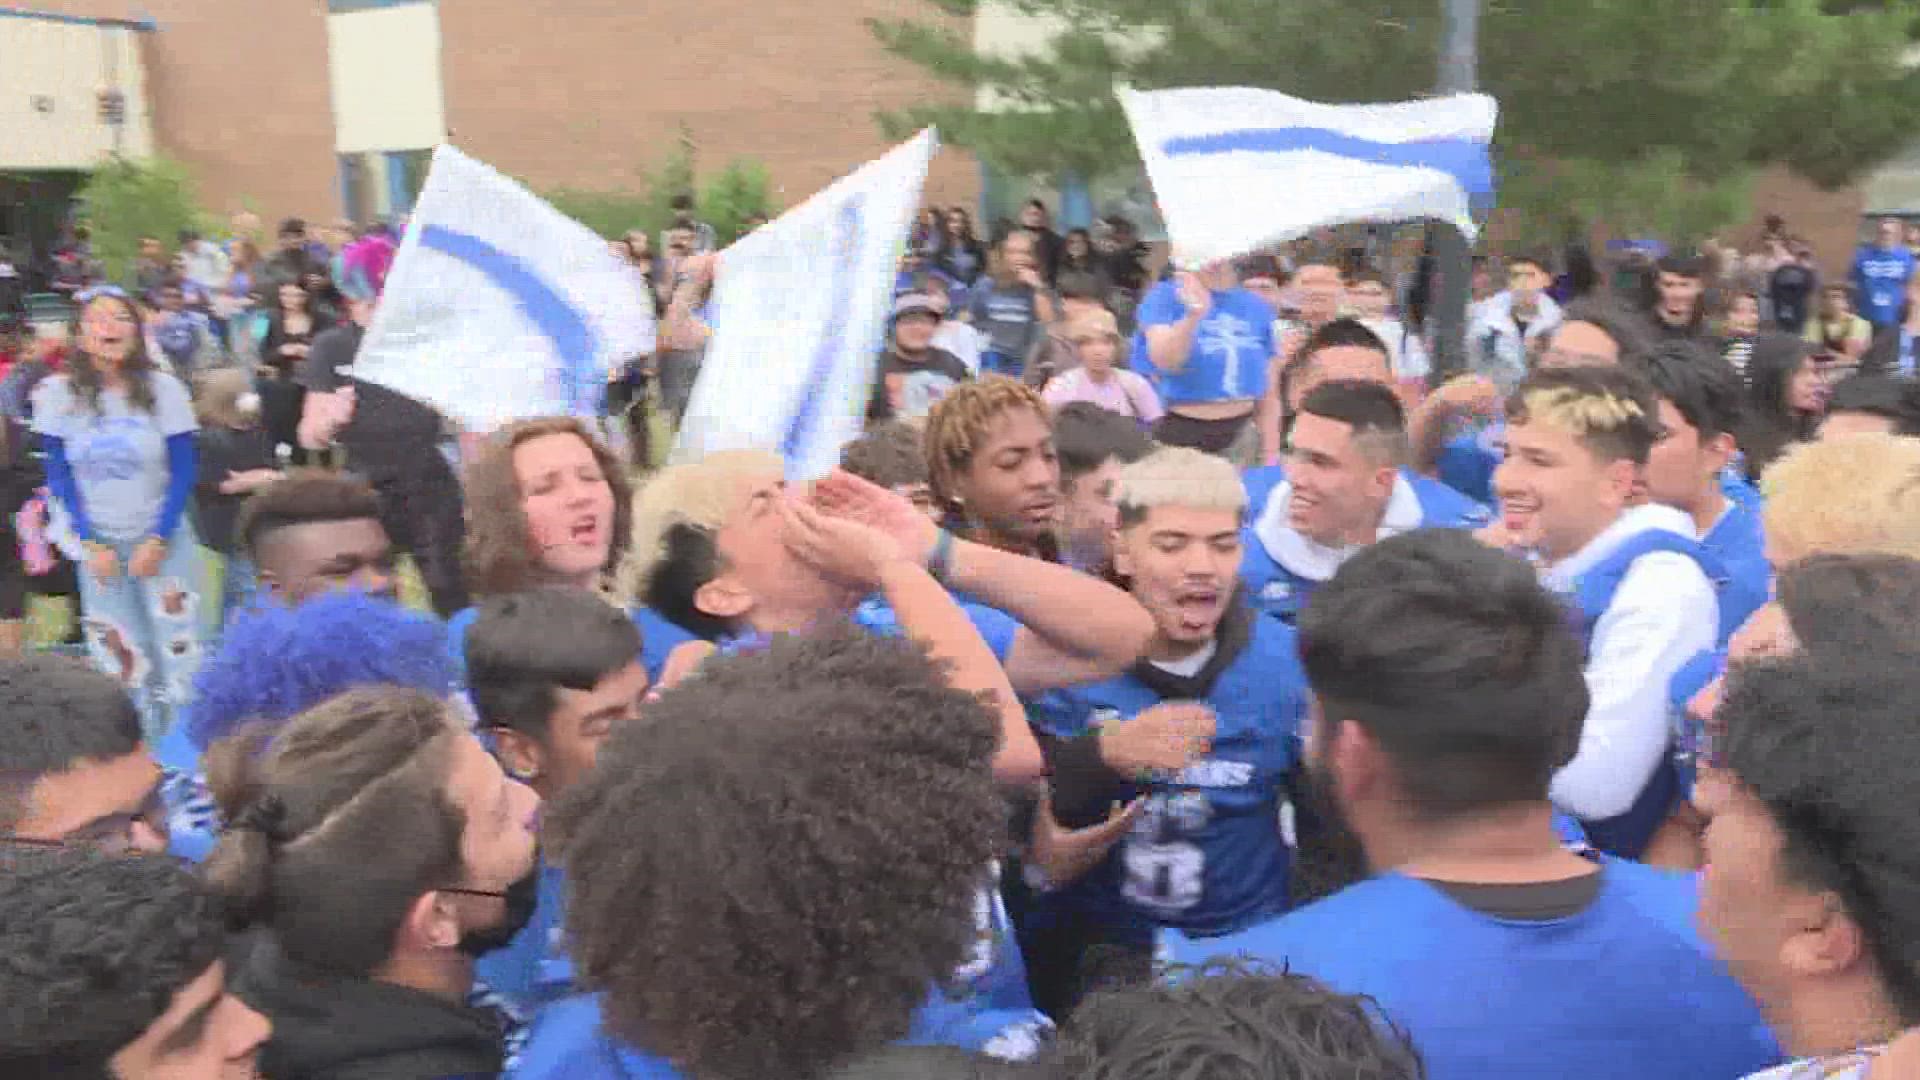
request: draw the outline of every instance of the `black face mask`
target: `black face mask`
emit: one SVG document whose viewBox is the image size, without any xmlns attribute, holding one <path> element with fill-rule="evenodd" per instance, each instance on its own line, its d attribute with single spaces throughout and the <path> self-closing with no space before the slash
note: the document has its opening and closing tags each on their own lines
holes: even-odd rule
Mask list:
<svg viewBox="0 0 1920 1080">
<path fill-rule="evenodd" d="M 541 860 L 536 858 L 528 873 L 508 886 L 504 892 L 490 893 L 473 890 L 461 890 L 462 895 L 496 896 L 503 901 L 504 911 L 501 921 L 494 926 L 465 932 L 457 945 L 461 952 L 476 959 L 507 946 L 530 921 L 537 907 Z"/>
</svg>

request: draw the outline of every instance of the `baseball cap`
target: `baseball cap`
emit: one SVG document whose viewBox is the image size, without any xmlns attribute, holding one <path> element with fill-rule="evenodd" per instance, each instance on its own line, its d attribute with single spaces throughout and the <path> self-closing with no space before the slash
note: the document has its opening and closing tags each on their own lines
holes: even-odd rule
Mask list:
<svg viewBox="0 0 1920 1080">
<path fill-rule="evenodd" d="M 894 302 L 892 317 L 896 321 L 905 316 L 913 314 L 925 314 L 940 318 L 943 313 L 942 307 L 936 303 L 932 297 L 924 293 L 910 292 L 898 296 Z"/>
</svg>

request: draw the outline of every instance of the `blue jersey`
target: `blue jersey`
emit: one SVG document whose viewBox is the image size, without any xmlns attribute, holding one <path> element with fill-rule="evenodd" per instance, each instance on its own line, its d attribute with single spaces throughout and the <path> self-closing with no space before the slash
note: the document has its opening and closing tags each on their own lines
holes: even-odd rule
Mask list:
<svg viewBox="0 0 1920 1080">
<path fill-rule="evenodd" d="M 1876 327 L 1889 327 L 1898 323 L 1906 284 L 1915 272 L 1915 257 L 1904 245 L 1887 251 L 1868 245 L 1860 249 L 1853 263 L 1852 274 L 1860 315 Z"/>
<path fill-rule="evenodd" d="M 1389 872 L 1303 909 L 1224 940 L 1170 942 L 1174 961 L 1193 964 L 1212 957 L 1244 956 L 1315 977 L 1337 991 L 1374 997 L 1388 1018 L 1407 1030 L 1434 1080 L 1681 1080 L 1746 1076 L 1781 1060 L 1755 1004 L 1714 958 L 1691 926 L 1698 893 L 1693 877 L 1605 858 L 1598 896 L 1583 910 L 1566 918 L 1535 920 L 1502 919 L 1468 908 L 1428 882 Z"/>
<path fill-rule="evenodd" d="M 1249 494 L 1250 514 L 1242 532 L 1243 553 L 1240 578 L 1257 610 L 1292 624 L 1319 584 L 1331 578 L 1344 556 L 1304 539 L 1287 526 L 1284 502 L 1288 488 L 1278 467 L 1251 470 L 1242 478 Z M 1488 522 L 1486 509 L 1439 482 L 1403 470 L 1382 518 L 1381 535 L 1391 535 L 1419 528 L 1478 528 Z"/>
<path fill-rule="evenodd" d="M 1732 635 L 1771 596 L 1773 571 L 1766 557 L 1760 507 L 1732 499 L 1724 514 L 1700 541 L 1701 547 L 1717 559 L 1725 575 L 1725 582 L 1717 591 L 1720 608 L 1719 644 L 1724 647 Z"/>
<path fill-rule="evenodd" d="M 1273 329 L 1277 314 L 1261 297 L 1247 290 L 1236 288 L 1211 293 L 1211 311 L 1197 324 L 1188 361 L 1178 372 L 1164 372 L 1152 364 L 1146 345 L 1146 328 L 1180 323 L 1187 313 L 1172 279 L 1157 283 L 1144 297 L 1136 315 L 1140 328 L 1132 343 L 1131 368 L 1153 381 L 1165 405 L 1262 398 L 1268 388 L 1270 363 L 1276 351 Z"/>
<path fill-rule="evenodd" d="M 1041 902 L 1057 910 L 1078 911 L 1112 922 L 1154 923 L 1204 934 L 1225 933 L 1280 912 L 1287 905 L 1290 853 L 1280 827 L 1283 778 L 1293 763 L 1307 693 L 1293 630 L 1276 620 L 1253 615 L 1247 646 L 1220 674 L 1204 701 L 1217 715 L 1211 753 L 1178 774 L 1154 779 L 1138 788 L 1148 801 L 1132 830 L 1094 871 Z M 1054 736 L 1073 737 L 1089 734 L 1101 724 L 1134 716 L 1164 700 L 1137 677 L 1131 674 L 1049 695 L 1034 719 Z"/>
<path fill-rule="evenodd" d="M 602 1001 L 597 994 L 565 999 L 545 1009 L 535 1023 L 513 1076 L 518 1080 L 682 1080 L 686 1075 L 662 1058 L 631 1047 L 602 1027 Z M 943 1010 L 937 990 L 915 1015 L 905 1045 L 945 1045 L 1018 1061 L 1034 1056 L 1050 1024 L 1033 1012 L 959 1017 Z"/>
</svg>

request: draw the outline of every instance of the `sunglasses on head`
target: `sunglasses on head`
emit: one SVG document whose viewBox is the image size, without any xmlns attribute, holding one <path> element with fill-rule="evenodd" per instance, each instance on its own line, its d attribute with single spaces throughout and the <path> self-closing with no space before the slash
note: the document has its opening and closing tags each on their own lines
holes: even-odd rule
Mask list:
<svg viewBox="0 0 1920 1080">
<path fill-rule="evenodd" d="M 76 303 L 85 304 L 102 297 L 112 298 L 127 301 L 132 300 L 127 291 L 117 286 L 109 284 L 101 284 L 78 291 L 74 296 Z"/>
</svg>

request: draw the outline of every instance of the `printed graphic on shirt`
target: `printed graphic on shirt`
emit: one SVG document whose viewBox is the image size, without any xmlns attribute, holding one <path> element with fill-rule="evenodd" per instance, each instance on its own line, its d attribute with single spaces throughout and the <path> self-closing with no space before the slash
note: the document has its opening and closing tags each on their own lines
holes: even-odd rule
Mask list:
<svg viewBox="0 0 1920 1080">
<path fill-rule="evenodd" d="M 1262 342 L 1248 321 L 1229 313 L 1216 311 L 1200 324 L 1194 345 L 1204 352 L 1221 355 L 1224 361 L 1220 386 L 1223 397 L 1240 397 L 1241 373 L 1243 364 L 1260 364 L 1265 358 L 1261 350 Z"/>
<path fill-rule="evenodd" d="M 898 378 L 900 390 L 900 412 L 906 417 L 922 417 L 957 384 L 958 380 L 941 372 L 930 370 L 922 370 L 889 376 L 889 380 Z"/>
</svg>

